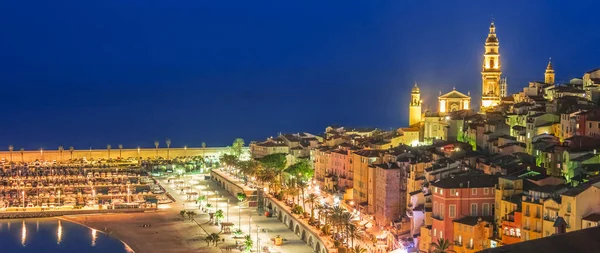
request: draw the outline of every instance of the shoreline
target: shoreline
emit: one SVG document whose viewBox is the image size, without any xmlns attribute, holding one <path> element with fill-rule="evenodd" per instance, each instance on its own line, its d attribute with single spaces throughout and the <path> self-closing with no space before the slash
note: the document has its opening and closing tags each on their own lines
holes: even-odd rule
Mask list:
<svg viewBox="0 0 600 253">
<path fill-rule="evenodd" d="M 111 233 L 106 233 L 108 232 L 101 230 L 103 229 L 95 228 L 75 220 L 71 219 L 66 219 L 65 216 L 57 216 L 59 217 L 55 217 L 43 218 L 46 219 L 59 219 L 64 221 L 69 222 L 92 229 L 93 229 L 121 242 L 128 248 L 129 253 L 140 253 L 139 249 L 137 249 L 133 247 L 120 238 L 116 236 L 115 236 Z"/>
<path fill-rule="evenodd" d="M 203 231 L 199 231 L 197 223 L 180 219 L 175 212 L 165 211 L 138 213 L 133 214 L 129 213 L 121 213 L 94 215 L 81 215 L 63 216 L 58 218 L 66 221 L 76 223 L 102 232 L 122 242 L 134 252 L 139 253 L 170 252 L 176 253 L 191 252 L 212 252 L 217 248 L 210 247 L 206 247 L 206 243 L 201 239 L 205 236 Z M 145 224 L 150 224 L 150 227 L 144 227 Z"/>
</svg>

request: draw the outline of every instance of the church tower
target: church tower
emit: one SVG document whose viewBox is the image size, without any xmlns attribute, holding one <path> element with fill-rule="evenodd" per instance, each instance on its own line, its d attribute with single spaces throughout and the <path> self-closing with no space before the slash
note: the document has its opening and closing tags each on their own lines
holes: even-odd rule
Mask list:
<svg viewBox="0 0 600 253">
<path fill-rule="evenodd" d="M 545 83 L 554 85 L 555 79 L 555 73 L 550 59 L 547 66 L 545 73 Z"/>
<path fill-rule="evenodd" d="M 492 22 L 489 29 L 489 33 L 485 43 L 485 50 L 482 67 L 482 98 L 481 103 L 482 109 L 500 104 L 501 95 L 500 82 L 501 73 L 502 75 L 501 69 L 499 49 L 499 42 L 496 33 L 496 28 L 494 22 Z"/>
<path fill-rule="evenodd" d="M 415 82 L 414 86 L 412 89 L 411 94 L 411 98 L 409 116 L 409 126 L 420 123 L 422 120 L 422 113 L 421 109 L 422 101 L 420 98 L 420 90 Z"/>
</svg>

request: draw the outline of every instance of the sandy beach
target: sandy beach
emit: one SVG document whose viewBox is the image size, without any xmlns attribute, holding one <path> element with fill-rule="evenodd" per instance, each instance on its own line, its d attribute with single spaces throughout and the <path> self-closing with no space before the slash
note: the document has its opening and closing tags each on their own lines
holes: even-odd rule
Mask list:
<svg viewBox="0 0 600 253">
<path fill-rule="evenodd" d="M 73 216 L 64 216 L 62 219 L 82 224 L 100 231 L 102 231 L 128 244 L 135 253 L 149 253 L 166 252 L 173 253 L 196 252 L 220 252 L 220 250 L 214 247 L 207 247 L 206 243 L 203 239 L 205 235 L 203 230 L 199 228 L 197 224 L 188 220 L 182 221 L 182 217 L 170 210 L 142 213 L 122 214 L 83 215 Z M 150 227 L 144 227 L 143 224 L 150 224 Z"/>
</svg>

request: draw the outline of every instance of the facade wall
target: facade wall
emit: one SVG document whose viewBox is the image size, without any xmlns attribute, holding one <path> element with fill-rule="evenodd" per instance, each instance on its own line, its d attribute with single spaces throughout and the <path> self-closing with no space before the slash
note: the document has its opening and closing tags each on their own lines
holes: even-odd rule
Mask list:
<svg viewBox="0 0 600 253">
<path fill-rule="evenodd" d="M 432 213 L 433 222 L 432 231 L 433 229 L 432 240 L 436 241 L 440 238 L 454 238 L 453 231 L 453 220 L 468 216 L 491 216 L 494 208 L 495 199 L 493 187 L 483 188 L 470 188 L 448 189 L 443 189 L 438 187 L 432 186 L 433 204 L 433 215 Z M 454 209 L 454 214 L 450 209 Z"/>
</svg>

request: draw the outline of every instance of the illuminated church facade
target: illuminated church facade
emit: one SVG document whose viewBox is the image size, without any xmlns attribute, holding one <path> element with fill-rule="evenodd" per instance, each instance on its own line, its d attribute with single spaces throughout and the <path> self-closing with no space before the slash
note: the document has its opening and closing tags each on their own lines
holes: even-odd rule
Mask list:
<svg viewBox="0 0 600 253">
<path fill-rule="evenodd" d="M 450 92 L 438 95 L 438 103 L 436 111 L 422 110 L 423 101 L 421 99 L 420 88 L 415 84 L 411 91 L 411 98 L 409 106 L 409 125 L 413 127 L 421 127 L 421 140 L 429 141 L 439 139 L 445 139 L 443 131 L 449 114 L 456 111 L 471 110 L 471 96 L 470 91 L 466 94 L 459 91 L 454 88 Z M 490 110 L 494 107 L 501 104 L 502 98 L 507 96 L 507 90 L 506 79 L 502 77 L 501 63 L 499 49 L 499 43 L 494 22 L 490 24 L 488 36 L 485 41 L 481 75 L 482 80 L 481 87 L 481 98 L 480 111 L 484 112 Z M 549 81 L 554 78 L 553 70 L 547 70 L 546 79 Z"/>
</svg>

